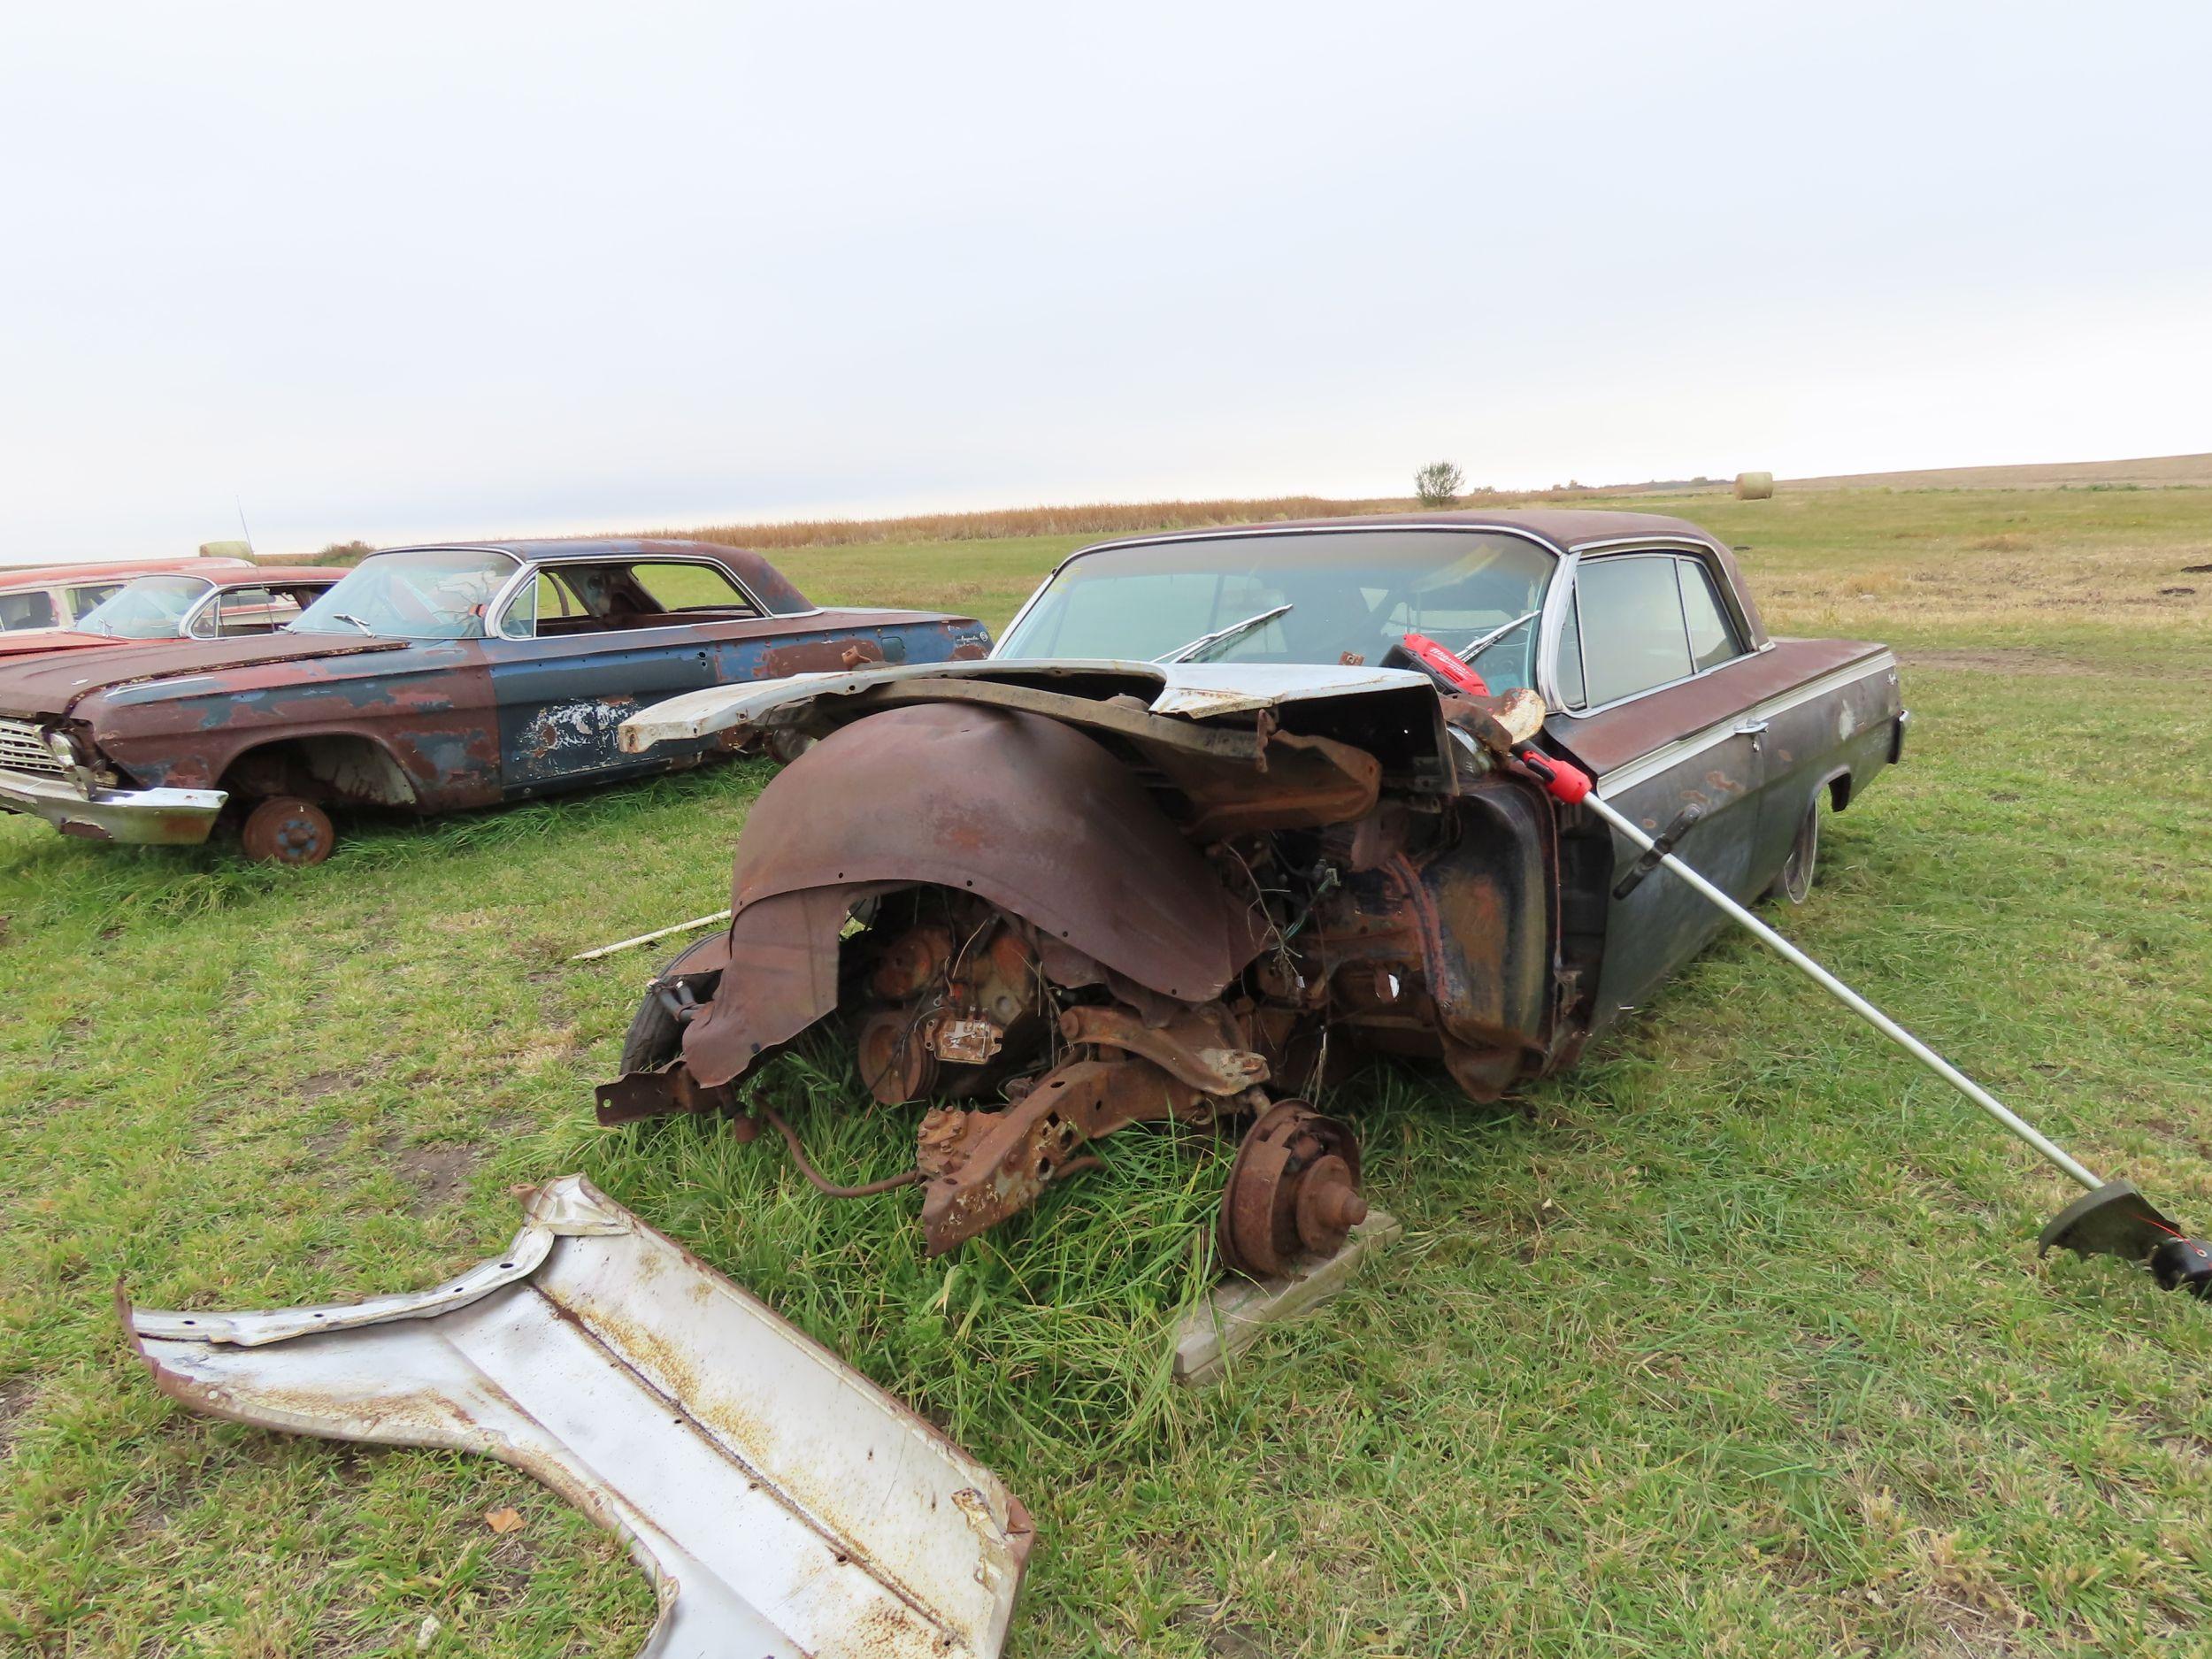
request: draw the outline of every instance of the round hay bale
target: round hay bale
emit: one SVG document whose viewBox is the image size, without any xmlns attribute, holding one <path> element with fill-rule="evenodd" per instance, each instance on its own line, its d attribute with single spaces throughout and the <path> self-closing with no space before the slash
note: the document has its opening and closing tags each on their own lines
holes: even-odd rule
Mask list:
<svg viewBox="0 0 2212 1659">
<path fill-rule="evenodd" d="M 243 541 L 223 541 L 199 544 L 198 554 L 201 557 L 245 560 L 250 558 L 251 551 L 250 544 Z"/>
<path fill-rule="evenodd" d="M 1774 495 L 1774 477 L 1770 472 L 1747 472 L 1737 474 L 1734 489 L 1736 498 L 1743 500 L 1770 500 Z"/>
</svg>

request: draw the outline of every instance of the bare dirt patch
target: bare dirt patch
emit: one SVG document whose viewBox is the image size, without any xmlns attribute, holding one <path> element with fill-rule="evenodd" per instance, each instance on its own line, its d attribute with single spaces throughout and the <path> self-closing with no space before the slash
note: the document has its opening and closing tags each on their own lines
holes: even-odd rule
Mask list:
<svg viewBox="0 0 2212 1659">
<path fill-rule="evenodd" d="M 4 1458 L 14 1445 L 18 1424 L 27 1414 L 36 1390 L 35 1379 L 27 1375 L 18 1375 L 0 1381 L 0 1458 Z"/>
<path fill-rule="evenodd" d="M 455 1143 L 426 1146 L 396 1146 L 387 1148 L 392 1165 L 417 1194 L 409 1203 L 410 1212 L 419 1216 L 440 1207 L 455 1197 L 472 1175 L 481 1155 L 477 1148 Z"/>
<path fill-rule="evenodd" d="M 1988 648 L 1901 650 L 1897 657 L 1905 667 L 1944 671 L 1988 672 L 2013 675 L 2055 676 L 2090 676 L 2099 672 L 2093 664 L 2034 648 Z"/>
</svg>

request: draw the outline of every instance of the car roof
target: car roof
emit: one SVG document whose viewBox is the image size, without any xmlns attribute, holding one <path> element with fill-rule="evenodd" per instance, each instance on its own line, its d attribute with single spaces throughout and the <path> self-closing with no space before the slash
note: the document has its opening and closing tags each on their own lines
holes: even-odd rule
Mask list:
<svg viewBox="0 0 2212 1659">
<path fill-rule="evenodd" d="M 814 609 L 811 602 L 764 556 L 754 549 L 694 540 L 648 537 L 582 537 L 435 541 L 378 549 L 378 554 L 428 550 L 476 550 L 503 553 L 521 560 L 600 560 L 623 563 L 658 556 L 704 558 L 724 565 L 771 611 L 786 615 Z"/>
<path fill-rule="evenodd" d="M 211 579 L 225 586 L 250 586 L 261 582 L 334 582 L 347 574 L 349 566 L 313 566 L 257 565 L 251 569 L 217 574 Z M 203 574 L 197 572 L 178 573 Z"/>
<path fill-rule="evenodd" d="M 1527 534 L 1564 550 L 1624 538 L 1672 538 L 1694 540 L 1715 547 L 1722 546 L 1709 532 L 1689 521 L 1670 516 L 1637 511 L 1576 508 L 1569 509 L 1445 510 L 1278 520 L 1104 538 L 1092 546 L 1107 546 L 1133 541 L 1183 539 L 1263 532 L 1372 528 L 1495 528 Z"/>
<path fill-rule="evenodd" d="M 191 573 L 220 576 L 250 571 L 256 567 L 246 561 L 225 557 L 183 557 L 159 559 L 111 561 L 0 569 L 0 589 L 94 580 L 111 576 L 130 577 L 162 573 Z"/>
</svg>

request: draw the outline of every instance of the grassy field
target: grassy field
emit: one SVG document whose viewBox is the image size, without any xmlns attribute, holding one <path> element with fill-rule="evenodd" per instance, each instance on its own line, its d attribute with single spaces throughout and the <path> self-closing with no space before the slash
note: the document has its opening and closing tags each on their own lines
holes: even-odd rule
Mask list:
<svg viewBox="0 0 2212 1659">
<path fill-rule="evenodd" d="M 516 1223 L 510 1186 L 579 1169 L 926 1411 L 1005 1475 L 1041 1526 L 1012 1652 L 1317 1659 L 1325 1655 L 2212 1653 L 2212 1314 L 2107 1261 L 2039 1263 L 2031 1239 L 2069 1188 L 1747 941 L 1724 942 L 1575 1073 L 1497 1109 L 1468 1108 L 1419 1070 L 1378 1068 L 1328 1103 L 1361 1125 L 1373 1191 L 1409 1235 L 1317 1317 L 1271 1336 L 1218 1391 L 1188 1396 L 1165 1383 L 1164 1327 L 1200 1290 L 1191 1249 L 1225 1168 L 1222 1148 L 1133 1131 L 1032 1217 L 941 1263 L 920 1257 L 912 1194 L 834 1205 L 802 1183 L 780 1149 L 686 1122 L 600 1132 L 589 1115 L 650 964 L 567 964 L 574 949 L 726 903 L 729 845 L 766 772 L 745 766 L 431 826 L 360 825 L 326 867 L 276 873 L 207 854 L 104 850 L 0 822 L 0 1650 L 52 1655 L 407 1654 L 429 1614 L 439 1655 L 623 1654 L 650 1623 L 650 1595 L 616 1546 L 520 1476 L 484 1461 L 291 1440 L 195 1419 L 156 1395 L 113 1329 L 115 1281 L 148 1305 L 269 1306 L 416 1287 L 499 1248 Z M 1911 759 L 1830 827 L 1821 887 L 1784 924 L 1839 971 L 2104 1170 L 2127 1171 L 2185 1217 L 2212 1218 L 2212 489 L 1803 494 L 1692 510 L 1738 545 L 1777 632 L 1849 632 L 1897 641 L 1916 717 Z M 779 559 L 818 599 L 949 605 L 998 622 L 1074 537 L 790 550 Z M 855 1179 L 906 1164 L 911 1115 L 868 1109 L 829 1047 L 782 1063 L 769 1085 L 831 1171 Z M 483 1516 L 511 1503 L 526 1525 L 495 1534 Z"/>
</svg>

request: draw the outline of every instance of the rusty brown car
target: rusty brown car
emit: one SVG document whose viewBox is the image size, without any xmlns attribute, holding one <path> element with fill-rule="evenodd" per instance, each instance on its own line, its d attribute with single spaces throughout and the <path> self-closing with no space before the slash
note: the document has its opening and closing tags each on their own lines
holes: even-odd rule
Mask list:
<svg viewBox="0 0 2212 1659">
<path fill-rule="evenodd" d="M 599 1091 L 603 1121 L 674 1110 L 748 1112 L 747 1079 L 801 1033 L 835 1016 L 849 1027 L 874 1102 L 922 1106 L 916 1171 L 928 1247 L 950 1249 L 1089 1164 L 1098 1138 L 1141 1120 L 1247 1126 L 1225 1197 L 1219 1238 L 1229 1264 L 1261 1275 L 1337 1245 L 1364 1212 L 1356 1133 L 1307 1102 L 1364 1051 L 1425 1057 L 1479 1102 L 1571 1063 L 1590 1039 L 1640 1005 L 1721 926 L 1721 915 L 1594 810 L 1547 790 L 1548 756 L 1594 776 L 1601 798 L 1740 899 L 1803 896 L 1814 875 L 1822 813 L 1847 808 L 1901 749 L 1906 726 L 1894 656 L 1878 643 L 1769 638 L 1727 546 L 1678 519 L 1593 511 L 1283 523 L 1105 542 L 1070 556 L 1027 602 L 987 662 L 899 666 L 696 693 L 637 714 L 621 739 L 635 753 L 743 731 L 813 743 L 759 797 L 737 841 L 731 926 L 664 969 L 637 1015 L 620 1077 Z"/>
<path fill-rule="evenodd" d="M 733 732 L 635 756 L 618 749 L 616 732 L 626 715 L 675 694 L 807 672 L 983 657 L 989 635 L 973 618 L 914 611 L 818 608 L 758 553 L 687 541 L 606 540 L 444 545 L 395 549 L 369 557 L 283 626 L 257 637 L 178 640 L 120 650 L 67 651 L 0 665 L 0 810 L 41 817 L 65 834 L 142 844 L 203 842 L 220 820 L 234 820 L 249 856 L 299 865 L 320 861 L 333 848 L 332 809 L 375 806 L 424 815 L 480 807 L 698 763 L 741 743 Z"/>
</svg>

